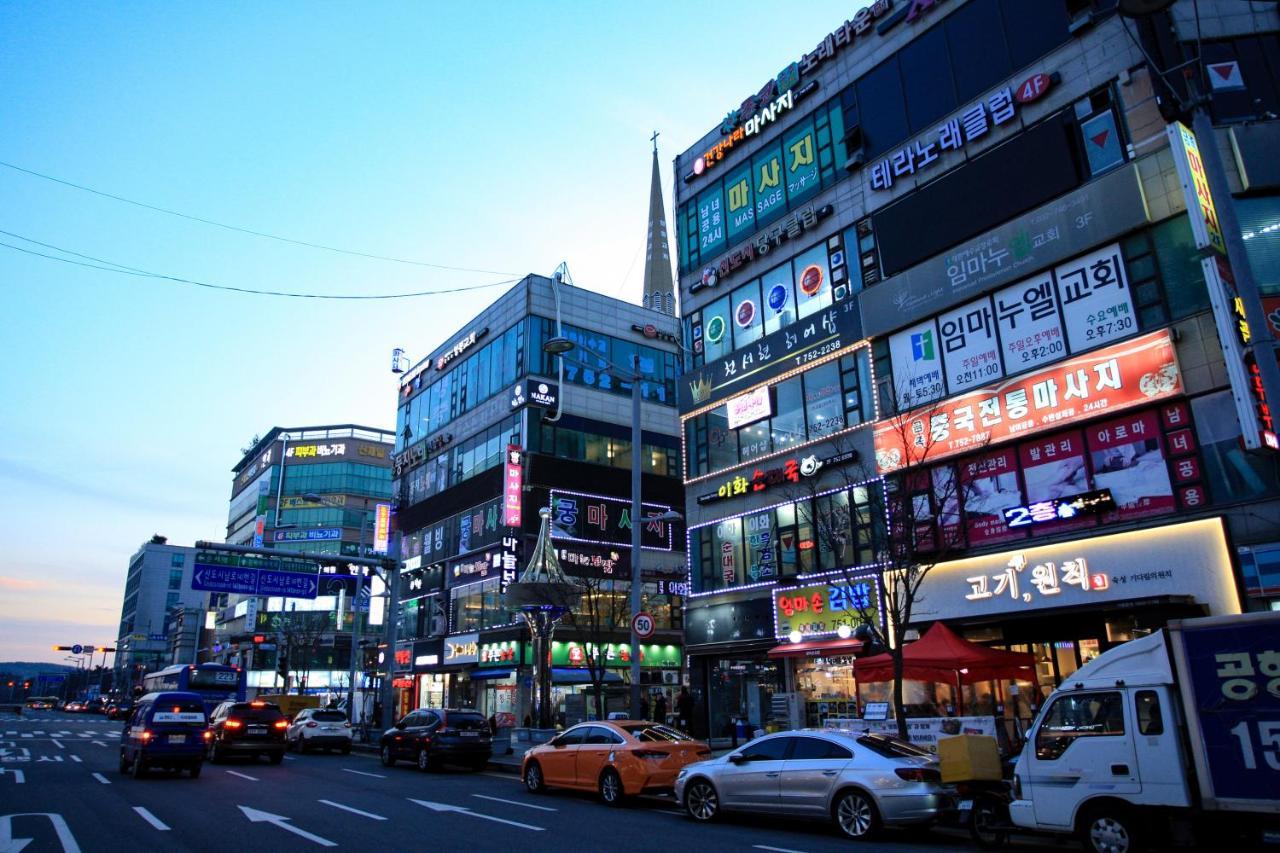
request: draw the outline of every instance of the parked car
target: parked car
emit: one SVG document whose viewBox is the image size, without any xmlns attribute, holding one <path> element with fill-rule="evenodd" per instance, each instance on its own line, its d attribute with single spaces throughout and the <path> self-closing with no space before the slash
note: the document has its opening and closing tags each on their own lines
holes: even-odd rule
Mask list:
<svg viewBox="0 0 1280 853">
<path fill-rule="evenodd" d="M 286 747 L 285 735 L 288 723 L 277 705 L 259 700 L 248 702 L 223 702 L 213 712 L 209 725 L 212 733 L 208 748 L 208 759 L 214 763 L 219 763 L 231 755 L 246 755 L 252 758 L 262 755 L 266 755 L 272 764 L 281 764 Z"/>
<path fill-rule="evenodd" d="M 159 692 L 142 696 L 129 716 L 121 738 L 119 769 L 121 773 L 129 773 L 135 778 L 140 778 L 156 767 L 188 771 L 193 778 L 200 776 L 207 743 L 211 737 L 203 700 L 199 694 L 188 692 Z"/>
<path fill-rule="evenodd" d="M 352 742 L 352 728 L 344 712 L 332 709 L 305 708 L 300 710 L 290 723 L 286 733 L 288 747 L 305 753 L 312 749 L 338 749 L 344 754 L 350 753 Z"/>
<path fill-rule="evenodd" d="M 522 765 L 522 778 L 528 790 L 537 793 L 551 786 L 599 792 L 600 799 L 610 805 L 619 805 L 627 795 L 671 791 L 679 771 L 688 765 L 709 759 L 712 753 L 706 744 L 662 724 L 624 719 L 580 724 L 567 729 L 549 742 L 527 750 Z"/>
<path fill-rule="evenodd" d="M 42 710 L 51 709 L 55 707 L 57 700 L 55 697 L 35 696 L 37 697 L 29 697 L 26 701 L 26 707 L 33 710 Z"/>
<path fill-rule="evenodd" d="M 859 840 L 871 839 L 882 826 L 932 823 L 953 807 L 951 791 L 943 787 L 936 756 L 912 744 L 879 734 L 812 729 L 764 736 L 724 756 L 681 769 L 674 786 L 677 799 L 691 817 L 704 823 L 715 819 L 728 810 L 831 819 L 845 836 Z"/>
<path fill-rule="evenodd" d="M 412 760 L 420 770 L 436 769 L 443 763 L 460 764 L 479 770 L 486 768 L 492 750 L 491 735 L 487 721 L 479 712 L 471 710 L 433 709 L 419 709 L 410 713 L 381 735 L 380 746 L 382 765 L 390 767 L 400 760 Z"/>
</svg>

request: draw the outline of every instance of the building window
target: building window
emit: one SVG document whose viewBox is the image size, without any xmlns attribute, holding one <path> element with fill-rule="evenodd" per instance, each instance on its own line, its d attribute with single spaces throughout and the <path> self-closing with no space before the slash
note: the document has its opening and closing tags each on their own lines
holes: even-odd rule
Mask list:
<svg viewBox="0 0 1280 853">
<path fill-rule="evenodd" d="M 169 575 L 168 588 L 171 590 L 177 590 L 181 589 L 183 575 L 183 571 L 180 569 L 171 569 Z"/>
<path fill-rule="evenodd" d="M 182 568 L 185 564 L 185 555 L 181 553 L 175 553 L 171 555 L 171 567 Z"/>
<path fill-rule="evenodd" d="M 166 598 L 166 608 L 171 609 L 177 606 L 180 600 L 180 593 L 176 592 L 168 592 Z"/>
</svg>

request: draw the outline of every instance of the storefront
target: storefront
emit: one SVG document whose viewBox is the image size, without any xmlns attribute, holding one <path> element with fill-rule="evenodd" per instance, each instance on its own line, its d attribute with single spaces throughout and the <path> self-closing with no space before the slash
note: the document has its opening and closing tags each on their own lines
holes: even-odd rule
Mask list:
<svg viewBox="0 0 1280 853">
<path fill-rule="evenodd" d="M 399 642 L 396 647 L 391 663 L 393 707 L 393 719 L 398 720 L 417 706 L 416 687 L 413 675 L 413 642 Z"/>
<path fill-rule="evenodd" d="M 529 645 L 519 639 L 496 639 L 484 637 L 480 643 L 477 666 L 469 675 L 475 687 L 477 702 L 476 707 L 487 717 L 492 717 L 501 729 L 523 724 L 524 717 L 529 711 L 529 686 L 531 673 Z"/>
<path fill-rule="evenodd" d="M 690 732 L 699 737 L 731 737 L 735 719 L 746 718 L 751 728 L 768 728 L 786 717 L 786 710 L 775 707 L 775 696 L 785 691 L 784 668 L 780 662 L 769 657 L 768 652 L 776 643 L 769 597 L 755 598 L 698 606 L 696 599 L 686 610 L 686 647 L 689 658 L 689 688 L 694 704 Z"/>
<path fill-rule="evenodd" d="M 442 657 L 443 649 L 442 640 L 421 640 L 413 643 L 413 659 L 415 708 L 437 708 L 444 707 L 444 676 L 437 671 Z"/>
</svg>

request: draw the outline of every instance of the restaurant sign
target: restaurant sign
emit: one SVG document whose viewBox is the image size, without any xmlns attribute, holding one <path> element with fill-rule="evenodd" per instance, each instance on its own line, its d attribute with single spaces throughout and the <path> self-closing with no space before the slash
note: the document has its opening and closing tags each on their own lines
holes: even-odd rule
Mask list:
<svg viewBox="0 0 1280 853">
<path fill-rule="evenodd" d="M 788 640 L 795 631 L 804 639 L 834 635 L 844 628 L 851 631 L 871 617 L 882 622 L 882 605 L 878 592 L 878 579 L 874 574 L 865 577 L 851 578 L 837 577 L 821 582 L 793 588 L 775 589 L 773 595 L 776 637 Z"/>
<path fill-rule="evenodd" d="M 882 420 L 875 428 L 874 439 L 877 470 L 883 474 L 916 464 L 928 463 L 1098 415 L 1122 410 L 1182 394 L 1183 389 L 1170 331 L 1161 330 L 981 389 L 969 392 L 909 415 Z"/>
</svg>

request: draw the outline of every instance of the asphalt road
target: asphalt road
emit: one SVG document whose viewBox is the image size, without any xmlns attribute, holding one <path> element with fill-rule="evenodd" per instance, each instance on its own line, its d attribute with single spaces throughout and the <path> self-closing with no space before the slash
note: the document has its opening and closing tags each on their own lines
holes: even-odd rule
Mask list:
<svg viewBox="0 0 1280 853">
<path fill-rule="evenodd" d="M 407 765 L 384 769 L 371 753 L 292 755 L 279 767 L 260 760 L 206 766 L 199 779 L 156 771 L 139 781 L 118 773 L 120 726 L 97 716 L 28 711 L 21 719 L 0 716 L 0 853 L 51 851 L 137 851 L 140 847 L 172 851 L 272 850 L 313 852 L 322 847 L 385 851 L 631 851 L 696 846 L 699 852 L 727 850 L 820 853 L 850 850 L 851 844 L 823 825 L 756 816 L 735 817 L 709 826 L 692 824 L 668 798 L 644 797 L 615 810 L 577 793 L 528 794 L 511 773 L 452 771 L 424 774 Z M 858 849 L 932 853 L 970 847 L 964 837 L 949 833 L 888 831 L 879 841 Z"/>
</svg>

